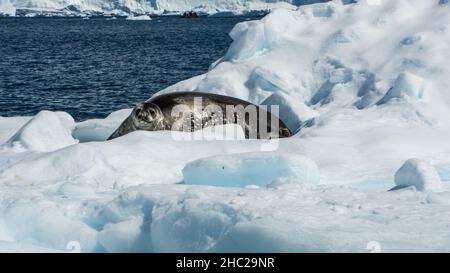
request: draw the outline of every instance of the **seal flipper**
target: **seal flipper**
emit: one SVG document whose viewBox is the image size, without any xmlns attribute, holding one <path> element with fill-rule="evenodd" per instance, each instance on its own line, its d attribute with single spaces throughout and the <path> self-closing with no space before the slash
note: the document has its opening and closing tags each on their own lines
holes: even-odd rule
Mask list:
<svg viewBox="0 0 450 273">
<path fill-rule="evenodd" d="M 282 93 L 283 92 L 277 92 L 272 94 L 263 101 L 259 106 L 266 106 L 267 110 L 284 122 L 287 128 L 291 131 L 292 135 L 294 135 L 301 131 L 302 128 L 310 127 L 314 125 L 315 121 L 315 118 L 319 116 L 319 115 L 316 111 L 312 109 L 300 98 Z M 273 106 L 278 106 L 278 113 L 274 111 Z"/>
<path fill-rule="evenodd" d="M 132 120 L 131 113 L 120 125 L 107 139 L 107 141 L 117 138 L 131 132 L 136 130 Z"/>
</svg>

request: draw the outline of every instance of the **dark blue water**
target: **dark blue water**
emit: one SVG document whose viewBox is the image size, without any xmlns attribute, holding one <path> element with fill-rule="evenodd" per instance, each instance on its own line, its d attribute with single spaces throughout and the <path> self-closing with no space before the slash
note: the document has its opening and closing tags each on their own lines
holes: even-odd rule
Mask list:
<svg viewBox="0 0 450 273">
<path fill-rule="evenodd" d="M 231 42 L 228 33 L 235 24 L 246 19 L 242 17 L 183 19 L 176 17 L 158 17 L 151 21 L 137 21 L 94 19 L 88 20 L 77 19 L 11 18 L 0 19 L 0 116 L 34 115 L 42 109 L 67 111 L 77 120 L 100 117 L 104 117 L 112 111 L 132 106 L 138 102 L 147 99 L 156 92 L 181 80 L 206 72 L 210 64 L 222 56 L 226 51 Z"/>
</svg>

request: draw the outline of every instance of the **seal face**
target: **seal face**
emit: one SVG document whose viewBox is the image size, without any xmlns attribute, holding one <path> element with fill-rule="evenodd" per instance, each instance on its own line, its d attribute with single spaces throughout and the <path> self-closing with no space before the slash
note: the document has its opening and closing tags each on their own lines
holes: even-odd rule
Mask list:
<svg viewBox="0 0 450 273">
<path fill-rule="evenodd" d="M 137 128 L 141 130 L 146 130 L 151 131 L 160 130 L 164 128 L 164 116 L 160 108 L 156 104 L 149 102 L 144 102 L 138 104 L 133 110 L 130 116 L 132 119 L 133 125 Z"/>
<path fill-rule="evenodd" d="M 263 139 L 291 137 L 292 133 L 288 127 L 280 120 L 262 107 L 259 107 L 246 101 L 231 97 L 213 94 L 196 92 L 176 92 L 153 97 L 147 101 L 139 104 L 135 107 L 130 115 L 108 139 L 108 140 L 116 138 L 136 130 L 144 130 L 149 131 L 168 130 L 192 132 L 207 127 L 226 124 L 238 124 L 243 128 L 246 138 Z"/>
</svg>

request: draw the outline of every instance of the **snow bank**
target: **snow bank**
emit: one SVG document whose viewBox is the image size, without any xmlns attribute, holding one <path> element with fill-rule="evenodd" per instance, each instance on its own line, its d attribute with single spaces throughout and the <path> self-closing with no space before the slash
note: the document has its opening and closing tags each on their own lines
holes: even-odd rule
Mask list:
<svg viewBox="0 0 450 273">
<path fill-rule="evenodd" d="M 402 166 L 395 174 L 395 184 L 398 186 L 395 188 L 401 188 L 410 186 L 414 186 L 417 190 L 422 191 L 437 191 L 442 190 L 442 183 L 438 173 L 434 167 L 427 162 L 423 160 L 417 159 L 408 159 Z"/>
<path fill-rule="evenodd" d="M 78 143 L 71 135 L 71 130 L 75 127 L 75 123 L 72 117 L 66 113 L 62 112 L 56 113 L 48 111 L 42 111 L 29 121 L 13 136 L 6 142 L 5 146 L 21 150 L 28 150 L 44 152 L 53 151 L 71 145 Z"/>
<path fill-rule="evenodd" d="M 294 154 L 279 154 L 271 152 L 263 152 L 259 153 L 231 154 L 199 159 L 188 164 L 182 170 L 185 184 L 210 185 L 228 187 L 252 185 L 265 186 L 277 178 L 288 177 L 294 178 L 303 183 L 318 183 L 319 179 L 319 171 L 317 165 L 310 159 L 300 155 Z"/>
</svg>

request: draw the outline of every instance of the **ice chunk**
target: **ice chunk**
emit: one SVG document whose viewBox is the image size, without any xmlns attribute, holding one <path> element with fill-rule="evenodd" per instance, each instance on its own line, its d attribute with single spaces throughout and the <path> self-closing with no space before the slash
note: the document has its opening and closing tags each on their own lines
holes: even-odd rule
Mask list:
<svg viewBox="0 0 450 273">
<path fill-rule="evenodd" d="M 395 173 L 395 183 L 397 186 L 393 189 L 406 187 L 410 186 L 414 186 L 418 191 L 439 191 L 442 187 L 442 183 L 439 175 L 436 169 L 426 161 L 419 159 L 412 158 L 406 161 L 399 170 Z"/>
<path fill-rule="evenodd" d="M 142 217 L 135 217 L 131 219 L 117 223 L 110 223 L 105 226 L 98 236 L 99 243 L 109 252 L 131 252 L 151 250 L 150 246 L 145 247 L 145 243 L 149 244 L 149 237 L 146 241 L 144 238 L 140 238 L 141 232 L 141 226 L 143 223 Z M 141 243 L 139 239 L 143 239 Z"/>
<path fill-rule="evenodd" d="M 425 83 L 423 79 L 408 72 L 404 72 L 399 75 L 395 81 L 392 87 L 386 94 L 377 104 L 379 105 L 384 104 L 393 99 L 405 99 L 408 101 L 422 99 L 424 96 Z"/>
<path fill-rule="evenodd" d="M 73 138 L 71 134 L 71 129 L 76 125 L 72 117 L 64 112 L 64 114 L 47 111 L 41 111 L 29 121 L 13 136 L 7 141 L 5 145 L 11 147 L 21 150 L 27 150 L 43 152 L 47 152 L 57 150 L 79 142 Z"/>
<path fill-rule="evenodd" d="M 279 9 L 272 11 L 271 17 L 270 16 L 258 21 L 243 22 L 236 25 L 230 33 L 230 37 L 234 40 L 223 60 L 229 60 L 240 61 L 252 58 L 261 54 L 267 49 L 271 48 L 275 43 L 279 42 L 283 35 L 286 34 L 291 26 L 296 24 L 292 13 L 285 9 Z"/>
<path fill-rule="evenodd" d="M 200 159 L 187 164 L 183 170 L 184 182 L 188 184 L 210 185 L 228 187 L 240 187 L 248 185 L 252 185 L 265 186 L 275 179 L 282 177 L 292 177 L 296 178 L 303 183 L 318 183 L 319 179 L 319 171 L 315 162 L 305 156 L 294 154 L 285 154 L 270 152 L 261 152 L 257 153 L 248 153 L 224 155 L 217 156 Z"/>
<path fill-rule="evenodd" d="M 144 15 L 136 16 L 131 15 L 127 17 L 126 20 L 134 20 L 136 21 L 151 20 L 151 17 L 147 15 Z"/>
</svg>

